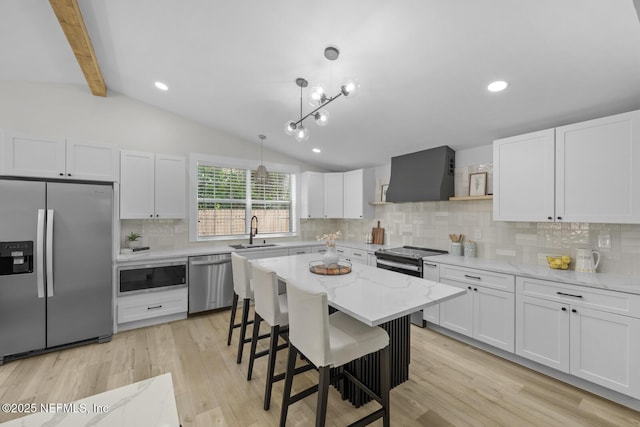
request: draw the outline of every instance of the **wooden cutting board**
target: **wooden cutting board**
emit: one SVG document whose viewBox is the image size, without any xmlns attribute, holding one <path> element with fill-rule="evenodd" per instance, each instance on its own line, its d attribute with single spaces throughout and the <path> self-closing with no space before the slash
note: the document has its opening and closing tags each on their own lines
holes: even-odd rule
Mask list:
<svg viewBox="0 0 640 427">
<path fill-rule="evenodd" d="M 372 228 L 372 243 L 382 245 L 384 241 L 384 228 L 380 228 L 380 221 L 378 221 L 377 226 L 377 227 Z"/>
</svg>

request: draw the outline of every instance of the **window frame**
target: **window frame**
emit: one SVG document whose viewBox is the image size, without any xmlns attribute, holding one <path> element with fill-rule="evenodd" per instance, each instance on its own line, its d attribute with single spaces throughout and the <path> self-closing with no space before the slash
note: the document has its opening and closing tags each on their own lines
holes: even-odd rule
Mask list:
<svg viewBox="0 0 640 427">
<path fill-rule="evenodd" d="M 245 212 L 245 234 L 202 237 L 198 235 L 198 164 L 205 164 L 209 166 L 223 168 L 234 168 L 250 170 L 255 170 L 260 161 L 198 153 L 189 153 L 189 178 L 189 242 L 196 242 L 235 240 L 249 238 L 252 201 L 250 191 L 247 192 L 247 208 Z M 284 164 L 271 162 L 263 162 L 268 171 L 292 174 L 291 187 L 291 232 L 259 234 L 260 238 L 293 237 L 298 236 L 299 220 L 299 207 L 298 209 L 300 169 L 297 165 Z"/>
</svg>

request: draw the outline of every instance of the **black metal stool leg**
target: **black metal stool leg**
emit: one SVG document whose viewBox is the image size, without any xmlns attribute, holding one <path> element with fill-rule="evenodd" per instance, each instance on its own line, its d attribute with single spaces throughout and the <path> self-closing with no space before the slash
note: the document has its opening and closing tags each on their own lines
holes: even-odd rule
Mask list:
<svg viewBox="0 0 640 427">
<path fill-rule="evenodd" d="M 290 403 L 291 392 L 293 379 L 295 371 L 295 367 L 296 359 L 298 352 L 296 348 L 290 343 L 288 356 L 287 367 L 285 375 L 285 381 L 283 393 L 283 398 L 281 408 L 280 427 L 286 427 L 286 420 L 288 411 L 288 407 Z"/>
<path fill-rule="evenodd" d="M 270 406 L 271 396 L 272 389 L 274 381 L 274 372 L 275 368 L 280 327 L 279 324 L 271 327 L 270 347 L 268 357 L 268 366 L 265 390 L 264 405 L 264 410 L 269 410 Z"/>
<path fill-rule="evenodd" d="M 248 321 L 249 310 L 249 306 L 250 300 L 246 297 L 243 301 L 243 311 L 242 316 L 240 337 L 238 341 L 238 346 L 237 361 L 236 359 L 237 364 L 240 364 L 242 359 L 244 345 L 247 341 L 246 340 L 246 332 Z"/>
<path fill-rule="evenodd" d="M 238 301 L 239 297 L 237 296 L 239 295 L 234 292 L 233 296 L 233 300 L 231 310 L 231 316 L 229 326 L 227 345 L 229 346 L 231 343 L 233 330 L 235 326 L 235 319 Z"/>
<path fill-rule="evenodd" d="M 329 386 L 330 384 L 330 366 L 319 367 L 319 376 L 318 395 L 316 413 L 316 427 L 325 427 L 327 407 Z"/>
<path fill-rule="evenodd" d="M 262 319 L 256 311 L 254 315 L 253 331 L 250 350 L 250 356 L 249 363 L 248 367 L 247 380 L 251 380 L 253 368 L 256 356 L 256 350 L 257 344 L 259 337 L 259 330 Z"/>
<path fill-rule="evenodd" d="M 388 346 L 380 351 L 380 366 L 379 370 L 380 374 L 380 396 L 382 401 L 382 405 L 384 409 L 383 424 L 384 427 L 390 427 L 390 400 L 389 396 L 390 390 L 390 347 Z"/>
</svg>

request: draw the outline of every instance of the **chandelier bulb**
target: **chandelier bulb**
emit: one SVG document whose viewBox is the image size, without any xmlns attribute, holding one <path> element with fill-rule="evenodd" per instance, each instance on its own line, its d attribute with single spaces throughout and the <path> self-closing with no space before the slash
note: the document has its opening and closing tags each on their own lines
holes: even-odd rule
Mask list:
<svg viewBox="0 0 640 427">
<path fill-rule="evenodd" d="M 307 129 L 300 124 L 297 128 L 294 134 L 295 139 L 299 142 L 303 142 L 308 140 L 309 138 L 309 133 Z"/>
<path fill-rule="evenodd" d="M 354 78 L 351 78 L 346 80 L 344 84 L 341 87 L 341 92 L 343 96 L 351 98 L 355 97 L 359 93 L 360 85 L 358 79 Z"/>
<path fill-rule="evenodd" d="M 328 123 L 329 117 L 330 115 L 328 111 L 324 109 L 323 109 L 321 110 L 320 110 L 314 114 L 314 118 L 315 120 L 317 125 L 322 126 L 326 126 Z"/>
<path fill-rule="evenodd" d="M 284 130 L 287 135 L 293 135 L 296 129 L 296 125 L 295 122 L 288 120 L 284 125 Z"/>
</svg>

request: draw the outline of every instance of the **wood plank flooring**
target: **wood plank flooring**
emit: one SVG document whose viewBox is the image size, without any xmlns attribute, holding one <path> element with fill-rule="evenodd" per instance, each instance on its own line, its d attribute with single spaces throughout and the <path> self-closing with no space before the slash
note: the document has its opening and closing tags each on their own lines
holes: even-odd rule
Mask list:
<svg viewBox="0 0 640 427">
<path fill-rule="evenodd" d="M 252 381 L 246 381 L 248 344 L 242 364 L 235 364 L 238 334 L 236 329 L 231 347 L 226 345 L 229 310 L 192 317 L 186 320 L 119 333 L 110 343 L 85 346 L 10 362 L 0 367 L 0 403 L 64 403 L 168 372 L 172 374 L 180 420 L 184 427 L 237 426 L 278 426 L 283 382 L 275 384 L 270 412 L 262 409 L 266 363 L 266 358 L 257 359 Z M 429 330 L 412 326 L 412 362 L 410 366 L 410 380 L 391 391 L 392 426 L 617 426 L 640 426 L 640 413 L 590 394 Z M 340 399 L 338 392 L 331 390 L 329 399 L 328 426 L 345 426 L 375 408 L 375 402 L 356 409 Z M 289 410 L 288 426 L 313 426 L 316 401 L 313 395 L 293 405 Z M 312 371 L 294 378 L 294 392 L 317 381 L 317 374 Z M 280 352 L 276 371 L 284 371 L 287 350 Z M 19 416 L 0 412 L 0 423 Z"/>
</svg>

